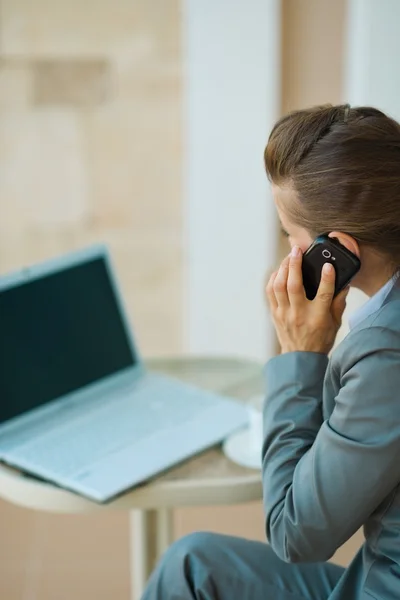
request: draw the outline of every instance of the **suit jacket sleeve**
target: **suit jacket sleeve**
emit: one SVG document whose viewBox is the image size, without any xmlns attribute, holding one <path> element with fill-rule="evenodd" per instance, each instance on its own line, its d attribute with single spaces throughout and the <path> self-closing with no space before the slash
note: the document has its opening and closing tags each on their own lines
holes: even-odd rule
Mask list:
<svg viewBox="0 0 400 600">
<path fill-rule="evenodd" d="M 263 486 L 267 536 L 275 552 L 284 560 L 292 562 L 328 560 L 339 546 L 357 530 L 400 481 L 400 344 L 398 334 L 385 328 L 374 327 L 352 334 L 340 368 L 340 390 L 335 399 L 335 407 L 329 419 L 323 422 L 321 410 L 324 378 L 328 362 L 327 356 L 315 353 L 297 352 L 281 355 L 268 362 L 266 369 L 267 395 L 264 410 Z"/>
</svg>

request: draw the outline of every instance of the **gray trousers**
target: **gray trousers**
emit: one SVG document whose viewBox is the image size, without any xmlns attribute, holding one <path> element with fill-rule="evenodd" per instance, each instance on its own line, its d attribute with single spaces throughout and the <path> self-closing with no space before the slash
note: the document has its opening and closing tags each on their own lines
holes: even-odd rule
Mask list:
<svg viewBox="0 0 400 600">
<path fill-rule="evenodd" d="M 150 579 L 142 600 L 326 600 L 329 596 L 344 571 L 342 567 L 327 563 L 315 564 L 290 564 L 282 562 L 267 544 L 238 538 L 209 533 L 193 533 L 174 543 L 165 554 Z"/>
</svg>

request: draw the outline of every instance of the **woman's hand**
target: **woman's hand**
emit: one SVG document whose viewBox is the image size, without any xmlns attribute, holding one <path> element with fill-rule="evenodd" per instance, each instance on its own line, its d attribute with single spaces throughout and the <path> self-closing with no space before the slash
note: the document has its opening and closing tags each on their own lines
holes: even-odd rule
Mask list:
<svg viewBox="0 0 400 600">
<path fill-rule="evenodd" d="M 302 276 L 302 253 L 299 247 L 294 247 L 291 253 L 282 263 L 278 271 L 273 273 L 268 283 L 266 291 L 276 331 L 283 353 L 298 351 L 318 352 L 328 354 L 334 343 L 342 318 L 346 303 L 348 288 L 334 298 L 335 280 L 335 268 L 328 263 L 323 268 L 321 282 L 315 299 L 311 301 L 306 298 Z"/>
</svg>

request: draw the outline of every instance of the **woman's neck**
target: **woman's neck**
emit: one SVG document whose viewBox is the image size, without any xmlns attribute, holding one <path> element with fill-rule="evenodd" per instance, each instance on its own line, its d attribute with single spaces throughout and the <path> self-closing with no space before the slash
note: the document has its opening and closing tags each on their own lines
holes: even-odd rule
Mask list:
<svg viewBox="0 0 400 600">
<path fill-rule="evenodd" d="M 360 258 L 362 267 L 359 273 L 354 279 L 354 286 L 362 291 L 371 298 L 375 294 L 394 276 L 394 268 L 388 261 L 383 259 L 375 253 L 368 253 L 364 252 Z"/>
<path fill-rule="evenodd" d="M 367 296 L 372 297 L 390 280 L 392 276 L 388 275 L 378 280 L 367 282 L 363 285 L 358 285 L 354 286 L 357 287 L 367 295 Z"/>
</svg>

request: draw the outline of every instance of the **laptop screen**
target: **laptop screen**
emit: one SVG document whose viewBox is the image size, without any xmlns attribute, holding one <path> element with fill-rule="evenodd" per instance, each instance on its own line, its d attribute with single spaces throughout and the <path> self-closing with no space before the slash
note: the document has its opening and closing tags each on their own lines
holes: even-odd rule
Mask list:
<svg viewBox="0 0 400 600">
<path fill-rule="evenodd" d="M 133 355 L 104 258 L 95 258 L 88 261 L 27 282 L 5 290 L 0 290 L 0 423 L 108 376 L 135 364 L 136 359 Z"/>
</svg>

